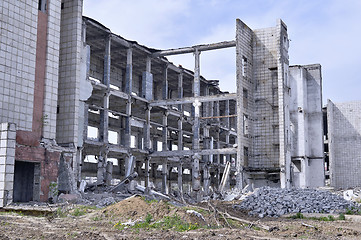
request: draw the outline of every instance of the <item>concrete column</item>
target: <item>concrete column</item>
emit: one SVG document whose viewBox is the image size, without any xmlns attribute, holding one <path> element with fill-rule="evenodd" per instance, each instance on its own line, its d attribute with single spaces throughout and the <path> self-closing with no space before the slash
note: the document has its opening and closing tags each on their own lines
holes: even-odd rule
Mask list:
<svg viewBox="0 0 361 240">
<path fill-rule="evenodd" d="M 107 155 L 107 151 L 103 150 L 102 149 L 98 156 L 97 175 L 97 185 L 104 184 L 106 180 L 105 176 L 106 172 Z"/>
<path fill-rule="evenodd" d="M 106 167 L 105 180 L 106 186 L 110 186 L 111 184 L 112 177 L 113 167 L 113 162 L 109 161 L 107 161 Z"/>
<path fill-rule="evenodd" d="M 168 176 L 168 166 L 166 160 L 165 160 L 162 165 L 162 191 L 164 194 L 168 194 L 169 192 L 167 180 Z"/>
<path fill-rule="evenodd" d="M 100 142 L 108 143 L 108 123 L 109 119 L 108 114 L 109 114 L 108 110 L 109 106 L 109 94 L 105 92 L 103 99 L 103 110 L 100 110 L 100 121 L 99 134 L 99 138 Z M 106 85 L 109 89 L 110 81 L 110 77 L 111 55 L 111 39 L 110 35 L 106 37 L 105 44 L 104 66 L 103 84 Z"/>
<path fill-rule="evenodd" d="M 237 97 L 236 102 L 237 124 L 237 155 L 236 166 L 237 176 L 236 187 L 239 189 L 243 189 L 244 182 L 243 171 L 244 162 L 243 155 L 243 145 L 242 141 L 243 133 L 243 83 L 242 62 L 243 54 L 242 45 L 244 36 L 243 33 L 243 29 L 244 27 L 242 22 L 238 18 L 236 21 L 236 79 Z"/>
<path fill-rule="evenodd" d="M 84 125 L 83 130 L 83 140 L 86 140 L 88 135 L 88 126 L 89 122 L 88 124 L 89 109 L 89 105 L 85 103 L 84 104 L 84 119 L 83 123 L 84 121 L 83 127 Z"/>
<path fill-rule="evenodd" d="M 162 95 L 162 99 L 168 99 L 168 65 L 165 65 L 163 71 L 163 80 Z"/>
<path fill-rule="evenodd" d="M 199 172 L 199 164 L 201 157 L 199 154 L 195 154 L 191 157 L 193 158 L 192 167 L 192 184 L 193 190 L 196 196 L 196 201 L 200 201 L 201 196 L 200 192 L 200 188 L 201 178 Z M 193 133 L 193 149 L 196 150 L 200 149 L 199 143 L 200 137 L 200 123 L 199 119 L 200 115 L 200 109 L 201 103 L 197 101 L 193 103 L 194 111 L 194 122 L 192 127 Z M 195 59 L 194 81 L 193 82 L 193 97 L 200 97 L 200 53 L 197 48 L 194 53 Z"/>
<path fill-rule="evenodd" d="M 183 150 L 183 117 L 180 117 L 178 120 L 178 150 Z"/>
<path fill-rule="evenodd" d="M 181 162 L 178 166 L 178 189 L 181 195 L 182 197 L 183 195 L 183 180 L 182 182 L 183 170 L 182 164 Z"/>
<path fill-rule="evenodd" d="M 151 150 L 150 141 L 150 117 L 151 107 L 147 106 L 146 112 L 145 115 L 146 122 L 144 127 L 145 131 L 144 132 L 144 147 L 146 151 L 150 151 Z M 150 168 L 149 170 L 150 162 L 150 157 L 147 156 L 145 160 L 145 182 L 146 192 L 149 192 L 150 190 Z"/>
<path fill-rule="evenodd" d="M 127 64 L 126 68 L 125 91 L 126 93 L 131 94 L 132 92 L 132 84 L 133 80 L 132 71 L 132 48 L 128 48 L 127 51 Z"/>
<path fill-rule="evenodd" d="M 103 98 L 103 110 L 100 110 L 100 118 L 99 137 L 99 141 L 104 143 L 108 143 L 108 133 L 109 115 L 109 109 L 108 111 L 109 105 L 109 94 L 107 93 L 106 92 Z"/>
<path fill-rule="evenodd" d="M 178 76 L 178 98 L 183 98 L 183 72 L 181 72 Z M 181 104 L 178 105 L 178 109 L 183 115 L 183 105 Z"/>
<path fill-rule="evenodd" d="M 135 157 L 131 154 L 127 156 L 125 164 L 125 177 L 127 177 L 131 174 L 133 173 L 135 165 Z"/>
<path fill-rule="evenodd" d="M 150 191 L 150 157 L 146 157 L 145 160 L 145 184 L 146 192 L 149 193 Z"/>
<path fill-rule="evenodd" d="M 110 83 L 110 76 L 111 58 L 111 37 L 112 36 L 108 35 L 105 41 L 105 47 L 104 64 L 104 71 L 103 80 L 103 84 L 109 87 Z"/>
<path fill-rule="evenodd" d="M 151 73 L 151 58 L 148 56 L 146 60 L 146 69 L 144 73 L 143 71 L 142 82 L 142 92 L 141 96 L 148 100 L 152 100 L 153 98 L 153 76 Z"/>
<path fill-rule="evenodd" d="M 208 191 L 210 183 L 210 170 L 209 172 L 210 165 L 209 161 L 210 155 L 206 155 L 202 156 L 204 164 L 203 165 L 203 182 L 204 194 L 208 195 Z M 209 149 L 210 147 L 209 127 L 210 126 L 205 126 L 203 129 L 203 136 L 204 134 L 203 143 L 203 148 L 205 149 Z"/>
<path fill-rule="evenodd" d="M 166 110 L 163 115 L 163 121 L 162 119 L 163 124 L 162 131 L 162 151 L 167 151 L 169 150 L 168 145 L 168 113 Z"/>
<path fill-rule="evenodd" d="M 16 125 L 12 123 L 1 123 L 0 126 L 0 207 L 4 207 L 12 202 L 13 198 L 14 176 L 15 161 L 16 133 Z"/>
<path fill-rule="evenodd" d="M 143 149 L 143 144 L 142 135 L 143 135 L 145 134 L 141 134 L 139 131 L 137 134 L 136 141 L 137 139 L 137 144 L 136 148 L 141 149 Z"/>
<path fill-rule="evenodd" d="M 130 96 L 130 94 L 126 103 L 126 115 L 128 115 L 124 118 L 125 122 L 124 126 L 124 130 L 125 146 L 128 148 L 132 147 L 131 146 L 131 116 L 132 100 Z"/>
</svg>

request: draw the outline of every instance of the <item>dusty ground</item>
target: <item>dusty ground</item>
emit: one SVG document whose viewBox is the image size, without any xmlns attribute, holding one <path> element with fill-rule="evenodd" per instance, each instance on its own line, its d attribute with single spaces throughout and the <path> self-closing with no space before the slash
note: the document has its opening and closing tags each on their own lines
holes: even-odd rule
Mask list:
<svg viewBox="0 0 361 240">
<path fill-rule="evenodd" d="M 87 207 L 77 206 L 59 208 L 56 214 L 52 214 L 45 217 L 29 216 L 18 212 L 0 212 L 0 239 L 105 239 L 237 239 L 361 239 L 361 223 L 343 220 L 327 221 L 304 219 L 274 218 L 262 219 L 249 218 L 246 214 L 233 210 L 232 203 L 220 202 L 202 203 L 197 206 L 176 207 L 164 201 L 146 201 L 140 197 L 134 197 L 99 210 Z M 169 229 L 166 225 L 166 220 L 174 219 L 175 215 L 184 231 L 176 231 L 174 227 Z M 126 222 L 138 222 L 149 221 L 145 224 L 131 227 L 124 224 Z M 195 210 L 203 215 L 204 219 L 186 212 L 188 210 Z M 251 222 L 251 225 L 227 217 L 227 213 L 231 216 Z M 263 230 L 262 226 L 270 227 L 269 231 Z"/>
</svg>

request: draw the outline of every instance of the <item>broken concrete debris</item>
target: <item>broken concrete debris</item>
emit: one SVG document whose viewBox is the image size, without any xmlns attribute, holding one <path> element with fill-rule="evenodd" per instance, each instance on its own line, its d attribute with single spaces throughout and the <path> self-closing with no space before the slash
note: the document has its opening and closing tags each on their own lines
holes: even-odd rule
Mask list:
<svg viewBox="0 0 361 240">
<path fill-rule="evenodd" d="M 344 213 L 348 209 L 358 208 L 359 204 L 343 199 L 342 197 L 327 191 L 311 189 L 283 189 L 277 188 L 263 187 L 258 189 L 251 195 L 250 195 L 243 201 L 239 204 L 234 205 L 235 210 L 236 209 L 248 211 L 249 215 L 262 218 L 266 216 L 275 217 L 291 213 Z"/>
</svg>

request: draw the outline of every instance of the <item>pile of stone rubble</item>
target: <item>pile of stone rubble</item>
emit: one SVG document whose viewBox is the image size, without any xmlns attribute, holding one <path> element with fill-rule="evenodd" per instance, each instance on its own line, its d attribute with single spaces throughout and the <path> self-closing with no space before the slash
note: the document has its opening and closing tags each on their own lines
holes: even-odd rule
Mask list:
<svg viewBox="0 0 361 240">
<path fill-rule="evenodd" d="M 254 216 L 263 217 L 267 216 L 276 217 L 286 214 L 293 213 L 339 213 L 344 212 L 348 209 L 357 208 L 357 204 L 346 200 L 340 196 L 339 196 L 328 191 L 309 189 L 285 189 L 277 188 L 263 187 L 258 189 L 251 195 L 250 195 L 238 205 L 233 206 L 237 209 L 249 211 L 249 215 Z"/>
</svg>

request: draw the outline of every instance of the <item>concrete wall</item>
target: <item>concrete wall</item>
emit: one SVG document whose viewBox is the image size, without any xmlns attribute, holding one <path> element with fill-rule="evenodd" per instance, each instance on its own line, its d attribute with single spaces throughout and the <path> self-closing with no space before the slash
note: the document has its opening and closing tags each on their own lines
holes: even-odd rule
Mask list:
<svg viewBox="0 0 361 240">
<path fill-rule="evenodd" d="M 329 147 L 330 173 L 331 186 L 338 188 L 346 188 L 361 186 L 361 139 L 361 101 L 342 103 L 334 103 L 329 100 L 327 106 L 328 129 Z"/>
<path fill-rule="evenodd" d="M 290 105 L 291 134 L 292 142 L 291 152 L 292 160 L 292 185 L 296 187 L 301 187 L 303 188 L 324 186 L 324 169 L 323 136 L 322 105 L 322 94 L 321 65 L 298 66 L 294 66 L 290 67 L 290 94 L 291 98 Z"/>
<path fill-rule="evenodd" d="M 253 42 L 253 51 L 254 55 L 253 59 L 254 81 L 254 117 L 253 140 L 253 149 L 251 159 L 251 166 L 257 168 L 264 168 L 279 167 L 279 127 L 278 104 L 277 52 L 278 47 L 277 40 L 277 27 L 255 30 L 255 39 Z"/>
<path fill-rule="evenodd" d="M 80 77 L 80 68 L 81 52 L 83 47 L 82 38 L 82 1 L 80 0 L 75 1 L 69 0 L 63 0 L 63 8 L 61 12 L 60 52 L 59 77 L 58 99 L 59 111 L 57 117 L 57 133 L 56 137 L 58 144 L 76 144 L 78 140 L 78 123 L 79 101 Z"/>
<path fill-rule="evenodd" d="M 16 123 L 18 129 L 31 131 L 32 129 L 34 92 L 36 52 L 37 26 L 38 16 L 38 1 L 21 1 L 1 0 L 0 5 L 1 25 L 0 32 L 1 38 L 0 57 L 0 122 L 9 122 Z"/>
</svg>

